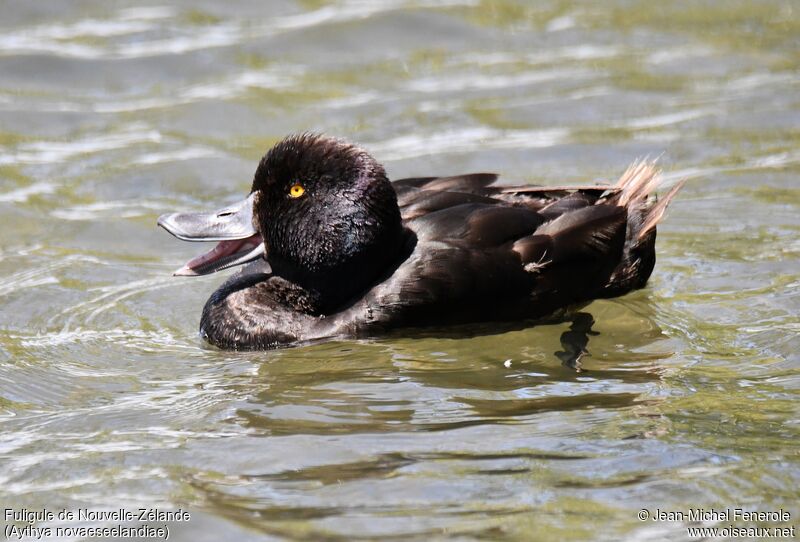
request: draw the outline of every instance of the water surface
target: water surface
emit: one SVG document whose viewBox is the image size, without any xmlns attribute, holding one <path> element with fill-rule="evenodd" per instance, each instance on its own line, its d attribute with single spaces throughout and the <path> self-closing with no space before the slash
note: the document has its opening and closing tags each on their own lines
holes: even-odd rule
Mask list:
<svg viewBox="0 0 800 542">
<path fill-rule="evenodd" d="M 673 3 L 630 1 L 572 3 L 453 0 L 176 2 L 125 7 L 121 2 L 14 2 L 0 6 L 0 500 L 4 507 L 42 509 L 184 508 L 193 514 L 189 524 L 173 525 L 172 540 L 365 539 L 686 539 L 685 523 L 638 521 L 639 509 L 685 510 L 692 508 L 788 509 L 796 526 L 800 497 L 800 110 L 800 12 L 788 1 Z M 196 336 L 200 309 L 222 278 L 175 279 L 170 272 L 197 253 L 198 246 L 178 242 L 155 227 L 156 216 L 167 211 L 216 208 L 245 194 L 259 156 L 284 134 L 312 129 L 357 140 L 373 152 L 393 177 L 494 170 L 510 183 L 558 184 L 615 178 L 634 158 L 658 156 L 669 179 L 690 179 L 659 231 L 657 268 L 646 290 L 588 306 L 596 322 L 581 374 L 563 366 L 557 356 L 567 324 L 485 332 L 462 338 L 434 336 L 337 342 L 267 353 L 227 353 L 210 348 Z"/>
</svg>

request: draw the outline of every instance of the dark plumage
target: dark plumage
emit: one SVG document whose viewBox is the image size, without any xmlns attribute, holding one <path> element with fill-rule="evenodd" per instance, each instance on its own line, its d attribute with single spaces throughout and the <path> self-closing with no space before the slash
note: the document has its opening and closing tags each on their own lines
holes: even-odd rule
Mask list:
<svg viewBox="0 0 800 542">
<path fill-rule="evenodd" d="M 645 285 L 655 263 L 655 226 L 678 187 L 656 202 L 651 196 L 660 180 L 652 164 L 643 162 L 630 167 L 616 185 L 567 187 L 495 186 L 497 175 L 481 173 L 457 176 L 404 179 L 389 183 L 382 166 L 361 148 L 336 139 L 306 134 L 286 138 L 267 153 L 257 168 L 252 187 L 253 231 L 230 239 L 248 238 L 250 250 L 262 238 L 266 255 L 227 280 L 205 304 L 200 327 L 202 335 L 215 346 L 233 349 L 268 349 L 322 338 L 371 336 L 396 328 L 487 322 L 529 321 L 561 317 L 597 298 L 615 297 Z M 181 222 L 188 214 L 160 218 L 160 224 L 183 239 L 201 239 Z M 202 265 L 189 263 L 179 274 L 198 274 L 213 266 L 206 255 Z M 226 220 L 231 213 L 220 212 L 214 220 Z M 223 250 L 230 260 L 233 248 Z"/>
</svg>

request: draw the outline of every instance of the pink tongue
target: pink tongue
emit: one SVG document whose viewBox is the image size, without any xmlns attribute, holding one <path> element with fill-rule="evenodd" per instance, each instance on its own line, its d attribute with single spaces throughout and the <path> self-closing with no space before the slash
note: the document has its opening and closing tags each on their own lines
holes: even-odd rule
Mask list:
<svg viewBox="0 0 800 542">
<path fill-rule="evenodd" d="M 260 235 L 255 235 L 248 238 L 220 242 L 211 250 L 190 260 L 180 269 L 174 273 L 175 276 L 188 275 L 197 275 L 196 269 L 205 264 L 216 261 L 239 251 L 247 244 L 249 248 L 253 248 L 262 241 Z"/>
<path fill-rule="evenodd" d="M 231 241 L 221 241 L 210 251 L 194 258 L 187 262 L 185 266 L 193 269 L 210 261 L 214 261 L 226 256 L 234 253 L 244 244 L 245 240 L 233 240 Z"/>
</svg>

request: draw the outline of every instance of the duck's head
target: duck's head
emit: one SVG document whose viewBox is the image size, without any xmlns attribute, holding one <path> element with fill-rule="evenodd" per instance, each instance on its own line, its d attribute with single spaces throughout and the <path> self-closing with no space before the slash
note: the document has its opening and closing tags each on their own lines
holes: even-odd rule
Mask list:
<svg viewBox="0 0 800 542">
<path fill-rule="evenodd" d="M 340 303 L 381 274 L 389 262 L 397 257 L 402 242 L 403 230 L 395 192 L 381 165 L 363 149 L 341 140 L 313 134 L 289 136 L 277 144 L 262 158 L 255 173 L 250 195 L 242 202 L 213 213 L 179 213 L 161 216 L 158 224 L 181 239 L 196 241 L 216 240 L 221 242 L 212 251 L 192 260 L 176 273 L 183 275 L 207 274 L 265 256 L 273 272 L 319 295 L 325 305 Z"/>
</svg>

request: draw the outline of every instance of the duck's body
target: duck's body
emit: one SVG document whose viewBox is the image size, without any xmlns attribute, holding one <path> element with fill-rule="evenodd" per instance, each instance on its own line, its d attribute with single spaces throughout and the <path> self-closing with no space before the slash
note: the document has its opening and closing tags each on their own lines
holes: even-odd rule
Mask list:
<svg viewBox="0 0 800 542">
<path fill-rule="evenodd" d="M 205 304 L 200 327 L 202 335 L 215 346 L 233 349 L 269 349 L 323 338 L 372 336 L 397 328 L 554 318 L 597 299 L 617 296 L 645 285 L 655 264 L 655 226 L 676 189 L 656 203 L 649 196 L 658 184 L 657 173 L 649 163 L 631 167 L 616 186 L 555 187 L 495 186 L 496 174 L 475 174 L 452 177 L 404 179 L 389 184 L 380 166 L 362 150 L 338 141 L 307 135 L 284 140 L 262 160 L 253 185 L 255 231 L 263 237 L 266 255 L 226 281 Z M 301 187 L 301 196 L 282 196 Z"/>
</svg>

